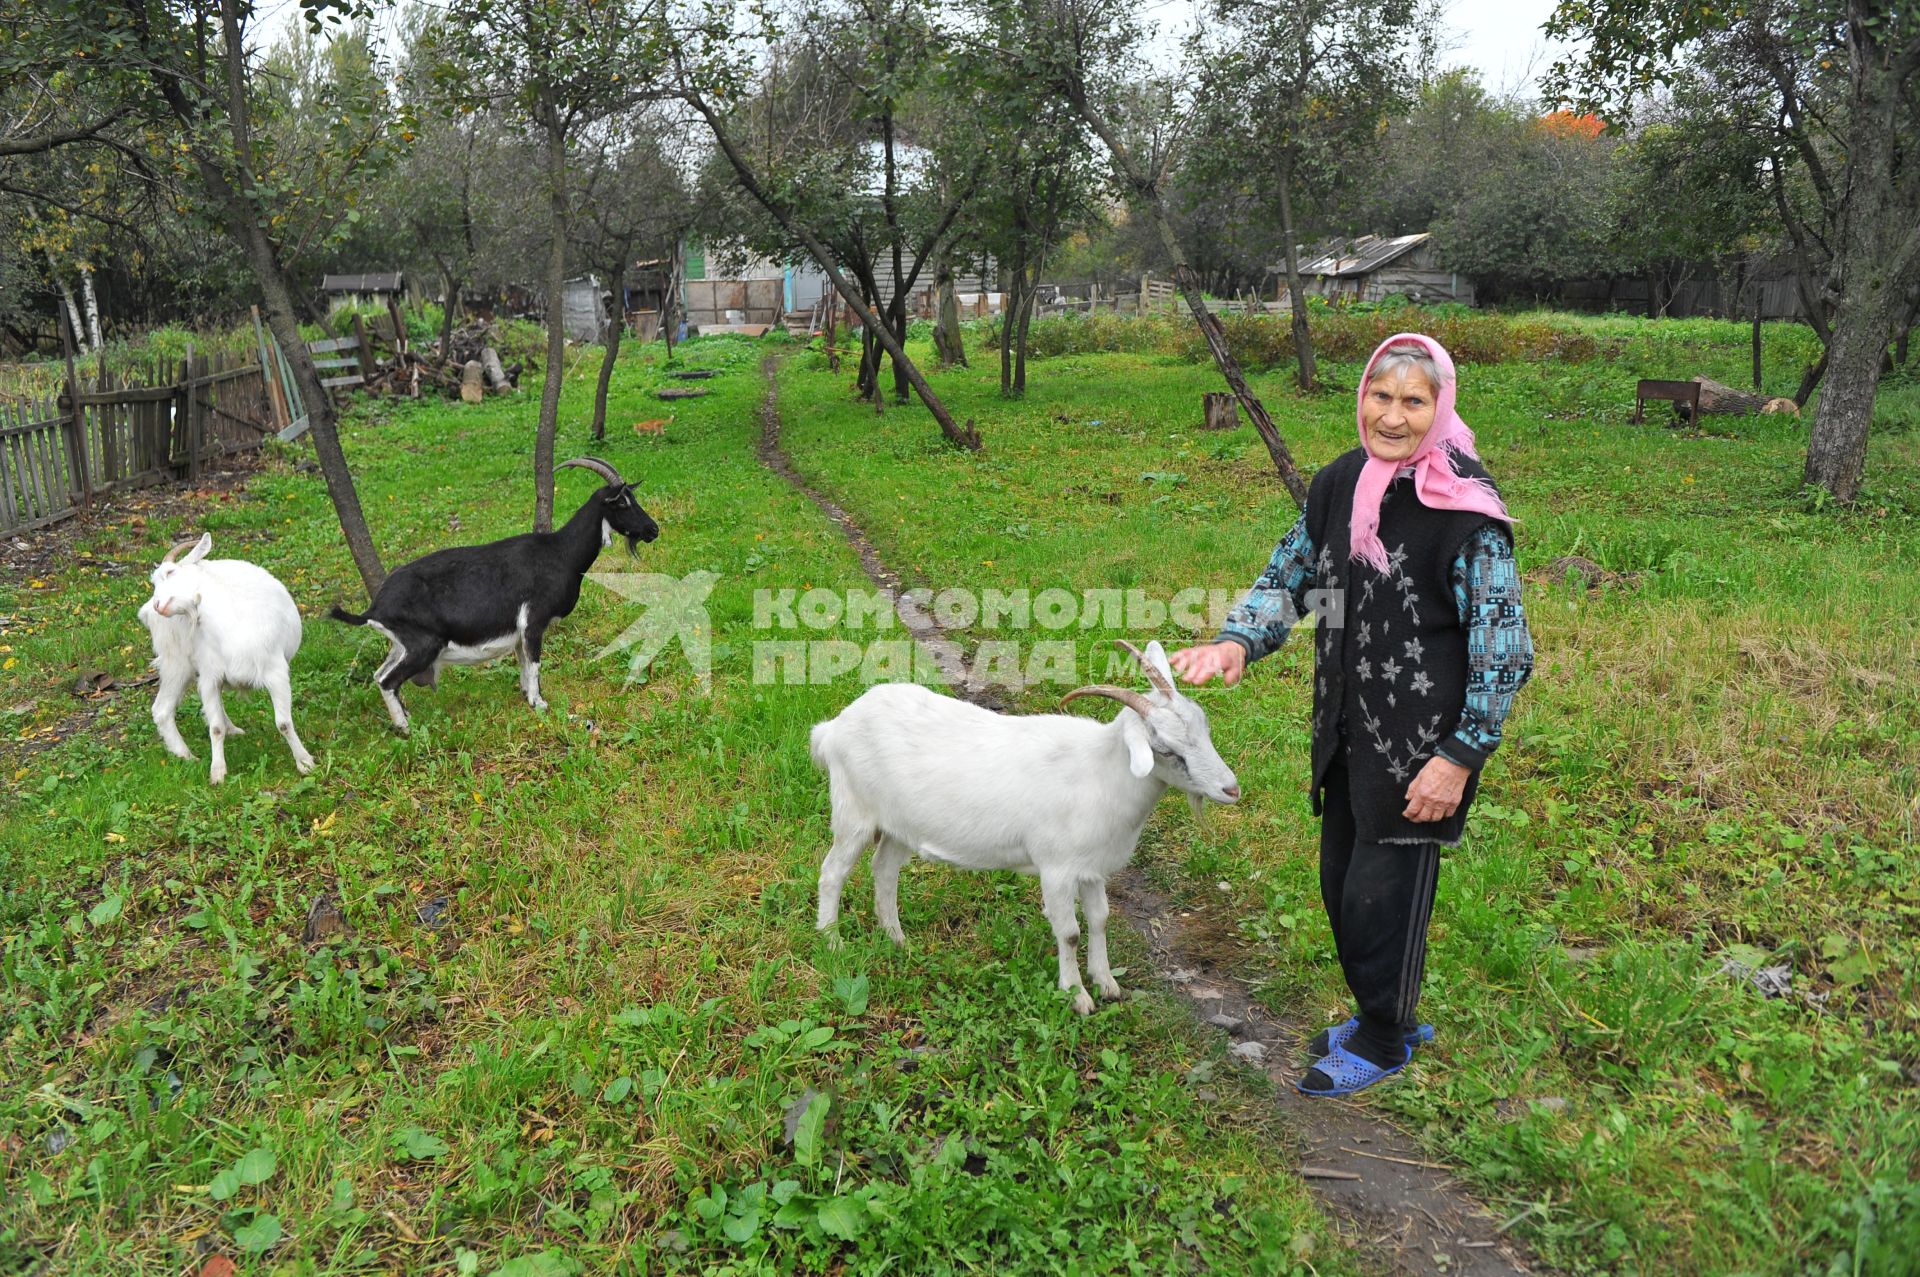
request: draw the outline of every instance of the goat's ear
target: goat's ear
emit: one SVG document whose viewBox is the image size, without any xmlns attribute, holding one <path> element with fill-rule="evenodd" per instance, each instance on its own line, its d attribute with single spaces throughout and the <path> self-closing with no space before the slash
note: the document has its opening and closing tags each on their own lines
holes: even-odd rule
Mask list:
<svg viewBox="0 0 1920 1277">
<path fill-rule="evenodd" d="M 1145 725 L 1136 715 L 1125 719 L 1122 728 L 1123 739 L 1128 749 L 1130 774 L 1137 779 L 1143 779 L 1153 771 L 1154 759 Z"/>
<path fill-rule="evenodd" d="M 1171 668 L 1163 648 L 1158 641 L 1151 641 L 1146 647 L 1144 655 L 1147 663 L 1170 685 L 1176 685 Z"/>
<path fill-rule="evenodd" d="M 208 555 L 212 548 L 212 539 L 210 533 L 203 533 L 203 535 L 190 551 L 180 561 L 185 564 L 197 563 Z"/>
</svg>

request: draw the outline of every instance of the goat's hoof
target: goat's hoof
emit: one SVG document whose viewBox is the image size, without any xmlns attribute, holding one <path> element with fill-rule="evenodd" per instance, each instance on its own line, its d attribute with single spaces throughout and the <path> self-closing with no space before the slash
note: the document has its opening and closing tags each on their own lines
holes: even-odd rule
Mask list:
<svg viewBox="0 0 1920 1277">
<path fill-rule="evenodd" d="M 537 712 L 545 713 L 549 707 L 548 703 L 543 699 L 534 699 L 529 702 L 530 706 Z"/>
<path fill-rule="evenodd" d="M 394 733 L 403 738 L 410 737 L 410 725 L 405 723 L 395 723 L 391 725 Z"/>
<path fill-rule="evenodd" d="M 237 726 L 227 723 L 224 727 L 224 732 L 227 736 L 236 737 L 241 737 L 246 735 L 245 731 Z"/>
<path fill-rule="evenodd" d="M 1122 1000 L 1125 996 L 1124 990 L 1118 985 L 1117 981 L 1108 981 L 1099 983 L 1101 995 L 1104 999 L 1111 1001 Z"/>
<path fill-rule="evenodd" d="M 226 773 L 223 771 L 211 773 L 209 779 L 209 784 L 217 786 L 223 784 L 226 777 Z"/>
<path fill-rule="evenodd" d="M 303 760 L 296 760 L 296 769 L 299 774 L 304 775 L 311 773 L 314 768 L 315 764 L 313 759 L 308 758 Z"/>
<path fill-rule="evenodd" d="M 1084 988 L 1079 988 L 1075 990 L 1074 1009 L 1076 1013 L 1083 1016 L 1091 1015 L 1095 1008 L 1095 1004 L 1092 998 Z"/>
<path fill-rule="evenodd" d="M 837 929 L 823 929 L 821 933 L 828 948 L 836 951 L 844 948 L 845 943 Z"/>
</svg>

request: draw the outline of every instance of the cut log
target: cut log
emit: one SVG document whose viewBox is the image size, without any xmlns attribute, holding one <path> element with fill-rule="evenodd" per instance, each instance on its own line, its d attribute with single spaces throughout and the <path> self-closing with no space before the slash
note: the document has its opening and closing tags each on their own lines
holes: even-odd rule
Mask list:
<svg viewBox="0 0 1920 1277">
<path fill-rule="evenodd" d="M 512 385 L 496 350 L 489 346 L 482 349 L 480 356 L 480 361 L 489 387 L 497 391 L 511 390 Z"/>
<path fill-rule="evenodd" d="M 1205 392 L 1203 396 L 1204 418 L 1202 428 L 1209 430 L 1227 430 L 1237 428 L 1240 424 L 1237 400 L 1233 394 L 1225 392 Z"/>
<path fill-rule="evenodd" d="M 676 370 L 668 373 L 671 378 L 686 380 L 695 380 L 711 378 L 717 375 L 718 370 L 708 369 L 692 369 L 688 370 Z"/>
<path fill-rule="evenodd" d="M 1699 394 L 1699 410 L 1702 415 L 1744 415 L 1762 412 L 1768 403 L 1768 397 L 1728 386 L 1703 376 L 1695 376 L 1692 380 L 1701 387 Z"/>
<path fill-rule="evenodd" d="M 468 404 L 478 404 L 483 402 L 485 393 L 482 362 L 476 360 L 466 362 L 463 372 L 460 392 L 462 401 Z"/>
<path fill-rule="evenodd" d="M 663 400 L 691 399 L 706 396 L 709 392 L 704 388 L 676 387 L 662 388 L 656 392 L 657 397 Z"/>
</svg>

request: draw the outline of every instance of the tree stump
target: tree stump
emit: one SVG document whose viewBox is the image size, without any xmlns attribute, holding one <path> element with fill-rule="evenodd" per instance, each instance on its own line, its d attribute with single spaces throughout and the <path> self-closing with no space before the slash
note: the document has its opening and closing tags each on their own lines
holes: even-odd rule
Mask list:
<svg viewBox="0 0 1920 1277">
<path fill-rule="evenodd" d="M 1203 428 L 1209 430 L 1228 430 L 1237 428 L 1240 424 L 1237 400 L 1233 394 L 1224 392 L 1207 392 L 1203 394 Z"/>
<path fill-rule="evenodd" d="M 462 377 L 460 394 L 463 402 L 469 404 L 478 404 L 484 401 L 485 390 L 483 380 L 483 366 L 480 360 L 471 360 L 465 364 Z"/>
</svg>

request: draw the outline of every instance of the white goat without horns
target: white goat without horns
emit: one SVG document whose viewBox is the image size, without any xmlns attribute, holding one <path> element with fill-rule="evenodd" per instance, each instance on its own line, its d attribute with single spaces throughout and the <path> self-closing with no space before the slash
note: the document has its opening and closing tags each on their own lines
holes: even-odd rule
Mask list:
<svg viewBox="0 0 1920 1277">
<path fill-rule="evenodd" d="M 1039 876 L 1044 911 L 1056 940 L 1059 988 L 1076 990 L 1075 1010 L 1088 1015 L 1095 1004 L 1080 980 L 1076 893 L 1087 917 L 1087 969 L 1106 998 L 1122 996 L 1108 963 L 1106 882 L 1129 862 L 1150 813 L 1169 786 L 1186 792 L 1197 815 L 1206 800 L 1232 804 L 1241 795 L 1234 774 L 1211 744 L 1207 718 L 1200 706 L 1177 691 L 1162 648 L 1152 642 L 1145 653 L 1120 641 L 1140 662 L 1154 688 L 1150 695 L 1104 684 L 1079 688 L 1064 697 L 1107 696 L 1127 707 L 1108 723 L 1065 715 L 1004 716 L 907 682 L 876 685 L 811 733 L 811 756 L 829 775 L 833 843 L 819 871 L 818 928 L 825 932 L 837 922 L 842 888 L 862 853 L 872 846 L 875 910 L 882 927 L 896 943 L 905 943 L 896 901 L 900 869 L 914 854 L 967 869 L 1005 869 Z"/>
<path fill-rule="evenodd" d="M 226 776 L 225 737 L 245 734 L 227 717 L 221 695 L 223 687 L 266 688 L 271 698 L 277 728 L 291 749 L 298 772 L 307 774 L 315 763 L 296 733 L 291 714 L 290 662 L 300 647 L 303 621 L 285 585 L 263 568 L 242 560 L 207 560 L 213 538 L 205 533 L 197 540 L 174 544 L 152 574 L 153 594 L 137 614 L 151 635 L 160 680 L 151 715 L 169 752 L 190 760 L 194 755 L 178 731 L 174 716 L 189 684 L 196 679 L 210 738 L 211 783 L 220 784 Z"/>
</svg>

